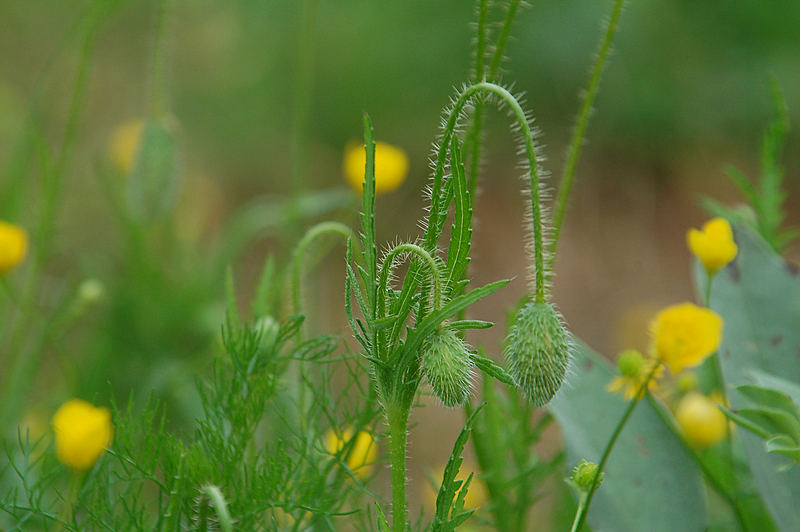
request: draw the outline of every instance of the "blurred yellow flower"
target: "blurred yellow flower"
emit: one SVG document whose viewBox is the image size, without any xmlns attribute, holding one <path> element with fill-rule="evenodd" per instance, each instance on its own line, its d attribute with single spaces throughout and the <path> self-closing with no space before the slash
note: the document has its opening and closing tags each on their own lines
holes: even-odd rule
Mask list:
<svg viewBox="0 0 800 532">
<path fill-rule="evenodd" d="M 361 480 L 365 479 L 371 474 L 378 455 L 378 447 L 377 443 L 371 434 L 362 430 L 356 435 L 347 455 L 341 457 L 345 459 L 345 463 L 350 470 Z M 324 442 L 326 451 L 333 455 L 340 453 L 348 442 L 353 438 L 353 428 L 347 428 L 341 432 L 337 432 L 330 428 L 326 434 Z"/>
<path fill-rule="evenodd" d="M 117 169 L 124 174 L 129 174 L 133 169 L 141 142 L 144 131 L 144 121 L 140 119 L 135 119 L 126 122 L 118 126 L 112 133 L 109 145 L 109 156 L 112 162 Z"/>
<path fill-rule="evenodd" d="M 648 390 L 655 391 L 658 387 L 657 381 L 663 374 L 664 369 L 660 361 L 652 358 L 646 360 L 638 351 L 632 349 L 624 351 L 620 354 L 617 363 L 620 375 L 614 378 L 607 387 L 607 391 L 616 393 L 624 389 L 624 396 L 625 400 L 629 400 L 633 399 L 642 387 L 644 381 L 657 364 L 658 366 L 648 384 Z M 642 392 L 638 398 L 642 398 L 643 394 Z"/>
<path fill-rule="evenodd" d="M 690 443 L 697 447 L 702 448 L 713 446 L 727 437 L 727 421 L 725 416 L 718 407 L 718 403 L 711 399 L 696 392 L 690 392 L 683 397 L 677 407 L 675 414 L 676 419 Z"/>
<path fill-rule="evenodd" d="M 733 238 L 733 234 L 729 221 L 718 217 L 707 221 L 700 230 L 692 228 L 687 232 L 687 244 L 692 253 L 700 259 L 709 275 L 712 275 L 734 259 L 738 250 Z"/>
<path fill-rule="evenodd" d="M 409 160 L 407 154 L 400 148 L 378 140 L 375 144 L 375 184 L 376 194 L 393 192 L 400 187 L 407 177 L 409 166 Z M 360 193 L 364 179 L 366 160 L 366 152 L 363 144 L 349 143 L 345 150 L 343 165 L 343 172 L 349 184 Z"/>
<path fill-rule="evenodd" d="M 21 227 L 6 222 L 0 221 L 0 276 L 20 264 L 26 258 L 28 247 L 28 236 L 26 231 Z"/>
<path fill-rule="evenodd" d="M 653 320 L 650 327 L 653 343 L 654 354 L 656 358 L 668 365 L 674 375 L 685 368 L 699 365 L 703 360 L 717 349 L 721 341 L 723 322 L 719 315 L 712 311 L 687 302 L 665 308 Z"/>
<path fill-rule="evenodd" d="M 86 470 L 93 466 L 111 442 L 113 433 L 110 410 L 103 407 L 95 407 L 91 404 L 81 399 L 71 399 L 63 404 L 54 415 L 52 422 L 55 434 L 57 456 L 60 461 L 74 470 Z"/>
</svg>

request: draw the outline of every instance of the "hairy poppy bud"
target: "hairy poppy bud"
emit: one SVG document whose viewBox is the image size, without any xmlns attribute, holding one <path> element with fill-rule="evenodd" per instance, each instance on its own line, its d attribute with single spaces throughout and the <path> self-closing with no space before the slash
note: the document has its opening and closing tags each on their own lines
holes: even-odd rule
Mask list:
<svg viewBox="0 0 800 532">
<path fill-rule="evenodd" d="M 550 303 L 530 303 L 521 310 L 508 338 L 506 352 L 509 372 L 523 392 L 534 405 L 542 406 L 550 402 L 563 383 L 570 358 L 570 344 L 569 335 L 559 314 Z"/>
<path fill-rule="evenodd" d="M 471 369 L 472 365 L 467 346 L 461 338 L 453 331 L 447 328 L 443 328 L 431 336 L 423 345 L 423 365 L 425 374 L 434 392 L 446 406 L 453 407 L 462 403 L 468 398 L 471 390 Z"/>
</svg>

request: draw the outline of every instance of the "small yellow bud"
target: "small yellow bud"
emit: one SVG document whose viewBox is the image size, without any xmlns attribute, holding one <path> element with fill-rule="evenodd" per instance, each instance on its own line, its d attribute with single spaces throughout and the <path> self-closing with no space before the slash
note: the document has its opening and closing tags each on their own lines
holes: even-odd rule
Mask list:
<svg viewBox="0 0 800 532">
<path fill-rule="evenodd" d="M 732 261 L 736 256 L 738 249 L 734 241 L 731 227 L 728 221 L 722 218 L 713 218 L 704 224 L 702 230 L 690 229 L 687 233 L 687 244 L 692 253 L 700 259 L 709 275 L 712 275 Z"/>
<path fill-rule="evenodd" d="M 711 447 L 726 438 L 727 432 L 725 415 L 720 410 L 717 404 L 709 398 L 696 392 L 690 392 L 683 397 L 678 405 L 675 415 L 677 421 L 689 441 L 695 446 L 701 448 Z"/>
<path fill-rule="evenodd" d="M 144 121 L 140 119 L 135 119 L 124 123 L 118 126 L 112 133 L 109 145 L 109 156 L 112 162 L 119 171 L 126 175 L 130 174 L 133 169 L 141 145 L 144 132 Z"/>
<path fill-rule="evenodd" d="M 6 222 L 0 221 L 0 276 L 18 265 L 25 259 L 28 249 L 28 236 L 26 231 L 21 227 Z"/>
<path fill-rule="evenodd" d="M 596 475 L 597 475 L 596 487 L 600 486 L 604 479 L 605 473 L 601 472 L 597 476 L 598 468 L 597 464 L 583 459 L 573 468 L 571 479 L 581 490 L 587 491 L 589 490 Z"/>
<path fill-rule="evenodd" d="M 378 140 L 375 144 L 375 195 L 392 192 L 399 188 L 406 179 L 409 168 L 409 159 L 405 152 L 400 148 Z M 356 190 L 361 193 L 365 177 L 366 151 L 363 145 L 353 143 L 346 146 L 343 164 L 343 171 L 348 183 Z"/>
<path fill-rule="evenodd" d="M 648 390 L 655 391 L 658 387 L 658 380 L 663 374 L 664 368 L 660 361 L 652 358 L 646 360 L 637 350 L 630 349 L 620 353 L 617 364 L 620 374 L 611 381 L 607 387 L 607 391 L 614 393 L 624 390 L 624 396 L 625 400 L 633 399 L 641 390 L 641 394 L 637 399 L 641 399 L 644 393 L 642 386 L 645 380 L 654 369 L 654 365 L 658 365 L 648 383 Z"/>
<path fill-rule="evenodd" d="M 645 361 L 642 355 L 637 350 L 629 349 L 620 353 L 617 363 L 617 365 L 621 375 L 625 377 L 632 378 L 640 376 L 645 365 Z"/>
<path fill-rule="evenodd" d="M 52 421 L 55 434 L 57 456 L 61 462 L 73 469 L 81 471 L 91 468 L 100 457 L 112 440 L 112 432 L 111 413 L 107 408 L 95 407 L 86 401 L 78 399 L 71 399 L 62 405 L 55 414 Z"/>
<path fill-rule="evenodd" d="M 371 474 L 378 455 L 378 445 L 370 432 L 362 431 L 356 435 L 347 455 L 343 456 L 345 463 L 358 479 L 363 480 Z M 340 453 L 353 438 L 353 428 L 347 428 L 343 431 L 339 432 L 329 429 L 325 436 L 324 444 L 327 452 L 333 455 Z"/>
<path fill-rule="evenodd" d="M 686 371 L 681 373 L 678 377 L 676 381 L 676 386 L 679 391 L 683 393 L 687 393 L 696 390 L 699 386 L 699 381 L 697 376 L 694 372 L 690 371 Z"/>
<path fill-rule="evenodd" d="M 685 368 L 697 366 L 708 356 L 717 350 L 722 338 L 723 321 L 719 315 L 708 309 L 697 306 L 691 303 L 684 303 L 664 308 L 651 323 L 651 332 L 653 343 L 654 355 L 670 367 L 672 373 L 677 373 Z"/>
</svg>

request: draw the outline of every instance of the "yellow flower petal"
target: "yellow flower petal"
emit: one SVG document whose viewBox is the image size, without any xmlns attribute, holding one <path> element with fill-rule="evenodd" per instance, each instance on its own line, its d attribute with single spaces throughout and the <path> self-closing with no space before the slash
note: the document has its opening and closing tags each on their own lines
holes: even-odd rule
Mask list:
<svg viewBox="0 0 800 532">
<path fill-rule="evenodd" d="M 714 218 L 705 223 L 701 231 L 692 228 L 687 233 L 687 244 L 692 253 L 700 259 L 709 274 L 712 275 L 732 261 L 738 252 L 738 248 L 734 241 L 731 227 L 727 220 L 720 218 Z"/>
<path fill-rule="evenodd" d="M 0 276 L 20 264 L 26 257 L 28 249 L 28 236 L 26 231 L 21 227 L 6 222 L 0 221 Z"/>
<path fill-rule="evenodd" d="M 62 463 L 76 470 L 84 470 L 90 468 L 98 460 L 112 440 L 112 433 L 111 412 L 106 408 L 96 407 L 85 401 L 78 399 L 72 399 L 63 404 L 56 412 L 52 421 L 55 434 L 57 456 Z"/>
<path fill-rule="evenodd" d="M 653 340 L 655 356 L 669 366 L 671 371 L 676 374 L 685 368 L 699 365 L 703 360 L 717 349 L 721 341 L 723 322 L 719 315 L 708 309 L 697 306 L 691 303 L 684 303 L 668 307 L 660 312 L 651 324 L 651 333 Z"/>
<path fill-rule="evenodd" d="M 378 140 L 375 144 L 375 180 L 376 194 L 392 192 L 400 187 L 407 177 L 409 166 L 409 159 L 405 152 L 400 148 Z M 366 152 L 363 145 L 352 143 L 346 147 L 343 165 L 343 171 L 347 181 L 356 191 L 361 192 L 364 179 L 366 160 Z"/>
<path fill-rule="evenodd" d="M 126 175 L 130 173 L 133 169 L 141 142 L 144 131 L 144 121 L 140 119 L 135 119 L 124 123 L 117 127 L 112 133 L 109 145 L 109 156 L 112 162 L 119 171 Z"/>
<path fill-rule="evenodd" d="M 727 434 L 725 415 L 720 411 L 716 402 L 711 399 L 696 392 L 690 392 L 682 398 L 676 410 L 675 416 L 677 421 L 690 443 L 697 447 L 702 448 L 713 446 L 726 438 Z"/>
<path fill-rule="evenodd" d="M 356 436 L 349 450 L 349 454 L 345 457 L 345 462 L 347 466 L 358 478 L 362 480 L 368 477 L 371 473 L 378 456 L 378 447 L 377 443 L 369 432 L 361 431 Z M 341 453 L 345 446 L 353 437 L 353 432 L 352 428 L 347 428 L 339 434 L 332 429 L 329 429 L 325 436 L 324 446 L 327 452 L 333 455 Z"/>
</svg>

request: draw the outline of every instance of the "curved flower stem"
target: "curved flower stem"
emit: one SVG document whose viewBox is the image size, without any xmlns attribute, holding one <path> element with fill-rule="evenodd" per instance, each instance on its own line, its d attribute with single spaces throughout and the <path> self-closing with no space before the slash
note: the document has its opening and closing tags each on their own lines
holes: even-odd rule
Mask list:
<svg viewBox="0 0 800 532">
<path fill-rule="evenodd" d="M 319 238 L 329 234 L 342 236 L 346 239 L 354 236 L 352 230 L 347 226 L 338 222 L 322 222 L 310 228 L 299 242 L 295 248 L 290 262 L 291 282 L 292 309 L 295 315 L 301 314 L 300 281 L 306 254 L 313 242 Z M 358 246 L 357 239 L 353 238 L 351 240 Z"/>
<path fill-rule="evenodd" d="M 505 87 L 489 82 L 479 82 L 465 89 L 453 105 L 440 142 L 432 186 L 430 215 L 424 243 L 426 249 L 434 249 L 446 213 L 442 213 L 441 196 L 445 160 L 459 117 L 466 104 L 479 93 L 487 93 L 498 97 L 509 106 L 519 126 L 528 160 L 531 202 L 532 228 L 534 244 L 534 257 L 535 301 L 544 302 L 546 298 L 543 239 L 540 199 L 540 173 L 532 131 L 524 111 L 516 98 Z"/>
<path fill-rule="evenodd" d="M 591 73 L 589 83 L 584 96 L 570 144 L 557 196 L 553 225 L 552 237 L 550 242 L 548 271 L 552 271 L 552 266 L 555 259 L 561 230 L 576 168 L 595 98 L 598 91 L 599 85 L 617 28 L 625 0 L 615 0 L 611 15 L 599 48 Z"/>
<path fill-rule="evenodd" d="M 597 487 L 598 478 L 601 473 L 618 438 L 624 426 L 638 404 L 647 391 L 647 386 L 662 363 L 655 364 L 643 382 L 636 395 L 629 404 L 606 446 L 597 468 L 597 471 L 589 489 L 586 494 L 585 504 L 581 505 L 576 513 L 572 531 L 578 532 L 586 519 L 593 495 Z"/>
<path fill-rule="evenodd" d="M 380 274 L 378 289 L 377 316 L 381 318 L 385 317 L 385 295 L 388 283 L 389 274 L 392 269 L 395 258 L 399 255 L 405 253 L 410 253 L 414 254 L 421 259 L 427 265 L 432 281 L 434 293 L 433 296 L 433 309 L 437 310 L 441 308 L 442 296 L 441 275 L 438 267 L 432 256 L 420 246 L 408 243 L 404 243 L 393 248 L 387 255 L 384 261 Z"/>
</svg>

